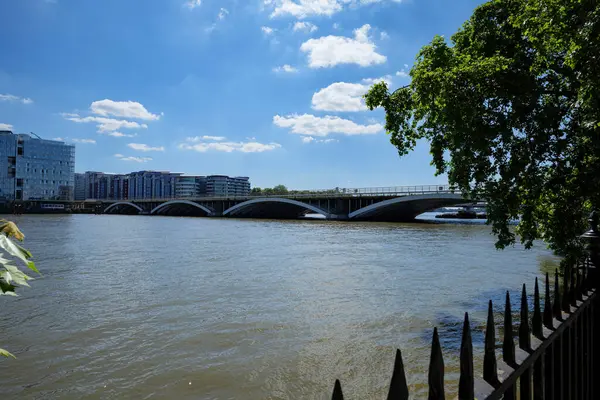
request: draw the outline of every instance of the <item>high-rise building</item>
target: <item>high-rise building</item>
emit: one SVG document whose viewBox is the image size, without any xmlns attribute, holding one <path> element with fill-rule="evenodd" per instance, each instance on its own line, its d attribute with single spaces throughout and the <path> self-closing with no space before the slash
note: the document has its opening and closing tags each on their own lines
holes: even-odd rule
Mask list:
<svg viewBox="0 0 600 400">
<path fill-rule="evenodd" d="M 248 177 L 231 177 L 223 175 L 212 175 L 206 177 L 206 192 L 208 196 L 247 196 L 250 192 L 250 183 Z"/>
<path fill-rule="evenodd" d="M 0 198 L 8 200 L 72 200 L 74 195 L 74 177 L 75 147 L 59 141 L 46 140 L 26 134 L 15 134 L 11 131 L 3 130 L 0 134 Z"/>
<path fill-rule="evenodd" d="M 81 173 L 75 173 L 74 180 L 74 200 L 85 200 L 86 198 L 85 174 Z"/>
</svg>

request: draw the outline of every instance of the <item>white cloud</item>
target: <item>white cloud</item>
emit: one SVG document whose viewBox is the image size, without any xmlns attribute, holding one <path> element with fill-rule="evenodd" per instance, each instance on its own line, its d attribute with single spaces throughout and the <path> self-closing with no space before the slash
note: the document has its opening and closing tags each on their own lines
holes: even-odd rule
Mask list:
<svg viewBox="0 0 600 400">
<path fill-rule="evenodd" d="M 12 131 L 13 129 L 13 125 L 4 123 L 0 123 L 0 130 L 7 130 Z"/>
<path fill-rule="evenodd" d="M 188 137 L 187 136 L 186 141 L 191 142 L 200 142 L 204 140 L 213 141 L 223 141 L 227 138 L 226 137 L 218 136 L 212 136 L 206 135 L 204 136 Z"/>
<path fill-rule="evenodd" d="M 130 138 L 135 137 L 138 135 L 136 134 L 125 134 L 121 132 L 117 131 L 112 131 L 114 132 L 108 132 L 107 134 L 108 136 L 117 137 L 128 137 Z"/>
<path fill-rule="evenodd" d="M 229 11 L 227 9 L 223 8 L 221 8 L 219 12 L 218 17 L 219 20 L 223 20 L 229 13 Z"/>
<path fill-rule="evenodd" d="M 384 129 L 383 125 L 376 123 L 368 125 L 364 125 L 358 124 L 350 120 L 344 119 L 334 116 L 317 117 L 313 115 L 307 114 L 300 115 L 294 114 L 295 115 L 283 116 L 277 115 L 273 117 L 273 123 L 278 126 L 284 128 L 290 128 L 291 133 L 323 137 L 333 133 L 352 135 L 375 134 L 380 132 Z"/>
<path fill-rule="evenodd" d="M 262 32 L 266 35 L 270 35 L 276 30 L 272 28 L 267 26 L 262 26 L 261 28 Z"/>
<path fill-rule="evenodd" d="M 301 31 L 311 33 L 317 30 L 318 28 L 317 26 L 309 22 L 302 21 L 298 21 L 294 24 L 293 29 L 293 31 Z"/>
<path fill-rule="evenodd" d="M 354 38 L 330 35 L 316 39 L 309 39 L 301 45 L 300 50 L 308 54 L 309 64 L 310 68 L 332 67 L 341 64 L 356 64 L 364 67 L 372 65 L 384 63 L 388 58 L 376 52 L 376 45 L 369 39 L 368 34 L 371 27 L 367 23 L 354 31 Z"/>
<path fill-rule="evenodd" d="M 96 140 L 92 139 L 77 139 L 76 138 L 72 139 L 73 142 L 83 144 L 96 144 Z"/>
<path fill-rule="evenodd" d="M 200 0 L 189 0 L 185 2 L 184 5 L 185 6 L 191 10 L 197 7 L 201 6 L 202 1 Z"/>
<path fill-rule="evenodd" d="M 271 151 L 282 147 L 277 143 L 271 143 L 265 144 L 254 141 L 249 142 L 202 142 L 194 144 L 184 143 L 179 144 L 179 149 L 184 150 L 191 150 L 199 152 L 218 151 L 230 153 L 232 152 L 255 153 L 259 153 L 267 151 Z"/>
<path fill-rule="evenodd" d="M 107 132 L 116 131 L 123 128 L 132 129 L 147 128 L 147 124 L 140 124 L 134 121 L 121 120 L 109 118 L 89 116 L 85 117 L 81 117 L 76 114 L 66 113 L 62 115 L 68 120 L 79 123 L 86 123 L 93 122 L 97 123 L 98 132 L 103 133 Z"/>
<path fill-rule="evenodd" d="M 151 121 L 160 119 L 160 116 L 149 112 L 142 104 L 132 101 L 115 101 L 107 99 L 95 101 L 91 104 L 90 109 L 94 115 L 120 117 L 147 120 Z"/>
<path fill-rule="evenodd" d="M 302 137 L 302 142 L 306 144 L 313 143 L 325 143 L 340 142 L 336 139 L 315 139 L 314 137 L 310 136 L 304 136 L 306 137 Z"/>
<path fill-rule="evenodd" d="M 50 139 L 54 141 L 59 141 L 64 142 L 65 140 L 65 138 L 60 137 L 57 137 Z"/>
<path fill-rule="evenodd" d="M 291 15 L 297 18 L 302 19 L 309 17 L 309 16 L 320 15 L 330 16 L 342 10 L 342 5 L 340 0 L 297 0 L 297 2 L 292 0 L 265 0 L 265 4 L 272 4 L 276 6 L 271 14 L 271 17 L 275 17 L 283 15 Z"/>
<path fill-rule="evenodd" d="M 389 39 L 389 34 L 387 32 L 383 31 L 380 34 L 380 38 L 381 40 L 385 40 Z"/>
<path fill-rule="evenodd" d="M 137 157 L 131 156 L 125 157 L 124 155 L 120 154 L 115 154 L 114 156 L 119 159 L 123 161 L 131 161 L 141 163 L 145 163 L 149 161 L 152 161 L 153 159 L 149 157 Z"/>
<path fill-rule="evenodd" d="M 33 100 L 29 98 L 24 98 L 10 94 L 0 94 L 0 101 L 15 102 L 20 102 L 24 104 L 28 105 L 33 103 Z"/>
<path fill-rule="evenodd" d="M 291 15 L 299 19 L 303 19 L 312 16 L 320 15 L 321 16 L 330 16 L 342 10 L 346 6 L 356 6 L 365 5 L 387 1 L 391 1 L 399 4 L 402 0 L 264 0 L 264 4 L 274 8 L 271 14 L 271 18 L 284 15 Z"/>
<path fill-rule="evenodd" d="M 298 69 L 287 64 L 285 64 L 285 65 L 273 68 L 273 71 L 276 72 L 282 72 L 291 73 L 299 71 L 297 70 Z"/>
<path fill-rule="evenodd" d="M 316 110 L 343 112 L 348 112 L 365 111 L 368 109 L 365 104 L 363 97 L 368 91 L 371 84 L 384 81 L 390 84 L 391 80 L 391 76 L 386 76 L 376 79 L 365 79 L 360 83 L 356 83 L 336 82 L 314 93 L 312 100 L 312 108 Z"/>
<path fill-rule="evenodd" d="M 129 143 L 127 146 L 134 150 L 139 151 L 145 152 L 156 151 L 165 151 L 165 149 L 163 146 L 157 147 L 152 147 L 145 144 L 135 143 Z"/>
<path fill-rule="evenodd" d="M 409 77 L 409 73 L 404 69 L 397 71 L 395 75 L 399 77 L 405 78 Z"/>
<path fill-rule="evenodd" d="M 332 27 L 336 30 L 340 28 L 340 24 L 336 22 L 337 23 L 334 23 Z"/>
</svg>

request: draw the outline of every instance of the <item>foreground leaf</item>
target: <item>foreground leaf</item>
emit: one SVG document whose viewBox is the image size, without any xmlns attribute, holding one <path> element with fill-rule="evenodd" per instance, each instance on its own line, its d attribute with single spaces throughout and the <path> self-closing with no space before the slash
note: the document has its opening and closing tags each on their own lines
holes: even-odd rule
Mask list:
<svg viewBox="0 0 600 400">
<path fill-rule="evenodd" d="M 11 353 L 1 348 L 0 349 L 0 356 L 9 357 L 11 357 L 15 359 L 17 358 Z"/>
</svg>

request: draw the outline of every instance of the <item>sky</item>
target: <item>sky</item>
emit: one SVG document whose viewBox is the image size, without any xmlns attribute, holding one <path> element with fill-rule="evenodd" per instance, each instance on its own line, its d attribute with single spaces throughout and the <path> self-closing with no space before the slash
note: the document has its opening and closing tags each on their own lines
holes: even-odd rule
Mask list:
<svg viewBox="0 0 600 400">
<path fill-rule="evenodd" d="M 384 110 L 368 111 L 361 97 L 373 82 L 385 80 L 393 89 L 410 83 L 409 71 L 420 48 L 438 34 L 450 37 L 471 14 L 478 0 L 209 0 L 0 0 L 3 29 L 0 41 L 0 129 L 10 129 L 17 133 L 33 132 L 43 138 L 62 140 L 76 146 L 76 172 L 97 171 L 120 173 L 143 170 L 164 170 L 198 175 L 221 174 L 250 177 L 253 186 L 270 187 L 280 184 L 296 189 L 358 188 L 446 183 L 446 176 L 435 176 L 427 143 L 420 143 L 412 154 L 400 158 L 384 130 Z"/>
</svg>

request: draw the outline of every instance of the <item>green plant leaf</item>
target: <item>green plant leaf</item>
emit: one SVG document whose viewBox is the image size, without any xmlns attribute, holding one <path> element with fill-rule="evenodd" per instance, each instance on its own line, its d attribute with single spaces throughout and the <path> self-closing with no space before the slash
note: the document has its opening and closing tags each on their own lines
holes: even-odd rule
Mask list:
<svg viewBox="0 0 600 400">
<path fill-rule="evenodd" d="M 15 286 L 7 282 L 3 279 L 0 279 L 0 289 L 2 292 L 2 294 L 11 295 L 17 295 L 13 292 L 15 292 Z"/>
<path fill-rule="evenodd" d="M 40 273 L 36 266 L 35 267 L 35 263 L 31 261 L 30 260 L 27 264 L 27 267 L 37 273 L 40 274 Z"/>
<path fill-rule="evenodd" d="M 17 358 L 11 353 L 1 348 L 0 349 L 0 356 L 3 356 L 8 358 L 11 357 L 15 359 Z"/>
<path fill-rule="evenodd" d="M 0 235 L 0 248 L 1 248 L 11 255 L 16 257 L 23 261 L 24 264 L 27 265 L 29 256 L 22 251 L 20 247 L 13 242 L 7 237 L 3 235 Z"/>
</svg>

